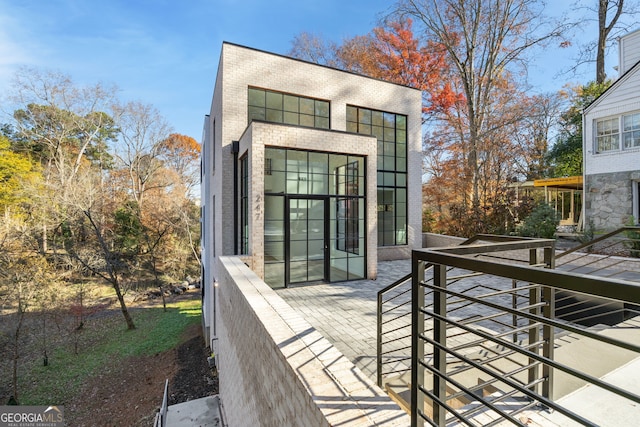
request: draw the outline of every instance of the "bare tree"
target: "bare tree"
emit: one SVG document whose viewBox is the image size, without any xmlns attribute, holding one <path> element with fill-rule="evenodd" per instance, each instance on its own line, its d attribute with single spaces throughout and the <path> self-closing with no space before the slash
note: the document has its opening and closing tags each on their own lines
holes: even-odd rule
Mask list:
<svg viewBox="0 0 640 427">
<path fill-rule="evenodd" d="M 569 68 L 568 72 L 576 73 L 583 65 L 596 63 L 595 81 L 600 85 L 607 80 L 606 67 L 606 56 L 609 50 L 614 44 L 618 37 L 633 29 L 637 22 L 634 18 L 637 14 L 640 6 L 638 2 L 633 0 L 578 0 L 570 6 L 574 15 L 577 10 L 583 12 L 572 25 L 579 29 L 592 28 L 588 23 L 594 23 L 597 27 L 598 38 L 594 40 L 587 35 L 586 42 L 578 43 L 578 53 L 575 59 L 575 64 Z"/>
<path fill-rule="evenodd" d="M 161 158 L 163 143 L 172 130 L 166 120 L 154 107 L 137 102 L 131 102 L 124 105 L 115 107 L 115 119 L 120 131 L 120 139 L 114 151 L 120 167 L 124 167 L 127 171 L 132 194 L 140 209 L 142 209 L 146 191 L 150 190 L 150 187 L 159 183 L 152 184 L 163 165 Z"/>
<path fill-rule="evenodd" d="M 522 101 L 528 112 L 523 119 L 515 125 L 510 133 L 511 137 L 518 141 L 517 145 L 520 149 L 519 154 L 512 159 L 520 178 L 530 179 L 539 179 L 549 174 L 549 168 L 547 156 L 550 141 L 554 140 L 563 110 L 568 102 L 562 92 L 535 95 Z"/>
<path fill-rule="evenodd" d="M 102 177 L 94 170 L 85 170 L 79 183 L 65 201 L 68 214 L 74 217 L 73 225 L 78 229 L 88 230 L 83 239 L 68 238 L 65 242 L 65 249 L 70 256 L 93 274 L 103 279 L 113 287 L 128 329 L 135 329 L 135 325 L 127 307 L 124 294 L 123 278 L 131 268 L 131 256 L 123 246 L 117 228 L 114 223 L 115 217 L 115 201 L 112 194 L 105 193 L 103 187 L 98 184 Z"/>
<path fill-rule="evenodd" d="M 306 32 L 302 32 L 294 37 L 292 41 L 292 46 L 288 54 L 293 57 L 319 64 L 334 67 L 339 67 L 339 61 L 336 55 L 338 48 L 337 44 L 333 42 L 325 40 L 322 36 L 313 34 Z"/>
<path fill-rule="evenodd" d="M 560 36 L 562 28 L 558 26 L 549 26 L 540 9 L 540 2 L 532 0 L 400 0 L 397 7 L 397 13 L 414 18 L 416 25 L 422 26 L 425 36 L 441 44 L 446 50 L 465 99 L 462 115 L 466 117 L 467 126 L 463 133 L 467 163 L 471 185 L 471 199 L 473 212 L 480 212 L 480 199 L 481 161 L 479 151 L 484 139 L 490 136 L 496 121 L 489 122 L 495 89 L 505 80 L 505 73 L 510 71 L 515 73 L 518 67 L 526 66 L 525 53 L 530 49 Z"/>
<path fill-rule="evenodd" d="M 600 84 L 606 80 L 605 63 L 605 54 L 607 42 L 610 34 L 615 27 L 623 11 L 624 4 L 624 0 L 598 0 L 598 35 L 596 61 L 596 82 Z"/>
<path fill-rule="evenodd" d="M 36 250 L 28 251 L 29 243 L 33 236 L 29 229 L 33 227 L 20 218 L 6 218 L 0 229 L 0 302 L 3 308 L 8 308 L 8 315 L 4 316 L 2 330 L 9 335 L 8 345 L 11 355 L 11 362 L 12 368 L 11 379 L 12 395 L 15 400 L 19 399 L 18 379 L 19 375 L 19 365 L 22 354 L 22 344 L 25 333 L 25 321 L 28 313 L 39 307 L 46 298 L 46 294 L 54 287 L 55 279 L 45 258 L 38 254 Z"/>
<path fill-rule="evenodd" d="M 114 136 L 115 130 L 110 116 L 105 113 L 114 100 L 115 88 L 107 88 L 100 84 L 86 87 L 77 87 L 68 75 L 32 68 L 23 68 L 15 75 L 10 100 L 17 108 L 13 114 L 15 121 L 17 141 L 17 147 L 38 159 L 42 165 L 46 191 L 41 195 L 50 199 L 42 205 L 47 206 L 51 223 L 43 222 L 41 249 L 42 254 L 47 252 L 47 235 L 49 225 L 57 228 L 64 217 L 57 209 L 60 204 L 58 198 L 64 199 L 76 184 L 79 171 L 88 162 L 103 163 L 108 157 L 106 150 L 106 141 Z"/>
</svg>

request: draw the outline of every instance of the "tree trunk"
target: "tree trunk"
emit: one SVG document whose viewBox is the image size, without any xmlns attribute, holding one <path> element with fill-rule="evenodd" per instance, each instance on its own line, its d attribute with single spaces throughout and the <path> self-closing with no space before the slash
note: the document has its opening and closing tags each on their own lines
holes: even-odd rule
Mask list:
<svg viewBox="0 0 640 427">
<path fill-rule="evenodd" d="M 596 82 L 599 84 L 603 83 L 606 79 L 605 64 L 605 54 L 607 35 L 608 33 L 606 23 L 608 0 L 599 0 L 598 19 L 599 24 L 598 27 L 598 36 L 596 60 Z"/>
<path fill-rule="evenodd" d="M 12 384 L 13 398 L 18 401 L 18 366 L 20 352 L 19 351 L 19 343 L 21 328 L 23 321 L 25 313 L 21 300 L 19 300 L 18 305 L 18 320 L 14 336 L 13 368 L 12 377 Z M 21 288 L 18 292 L 22 292 Z"/>
<path fill-rule="evenodd" d="M 610 0 L 599 0 L 598 5 L 598 36 L 596 62 L 596 82 L 600 84 L 604 83 L 606 79 L 605 64 L 606 42 L 610 33 L 616 24 L 623 11 L 624 4 L 624 0 L 620 0 L 616 3 L 614 3 L 615 8 L 613 18 L 612 16 L 608 25 L 607 24 L 607 18 L 609 10 L 609 6 Z"/>
<path fill-rule="evenodd" d="M 136 329 L 135 325 L 131 316 L 127 308 L 122 291 L 117 279 L 114 278 L 112 285 L 116 293 L 118 300 L 120 304 L 121 311 L 125 319 L 127 325 L 127 329 L 130 330 Z"/>
<path fill-rule="evenodd" d="M 42 234 L 41 253 L 45 257 L 48 249 L 47 234 L 47 225 L 43 224 Z"/>
</svg>

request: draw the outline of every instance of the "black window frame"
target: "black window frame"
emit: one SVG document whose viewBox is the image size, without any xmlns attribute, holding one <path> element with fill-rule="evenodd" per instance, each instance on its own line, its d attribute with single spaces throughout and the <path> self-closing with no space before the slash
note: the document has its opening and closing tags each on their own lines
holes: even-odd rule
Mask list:
<svg viewBox="0 0 640 427">
<path fill-rule="evenodd" d="M 272 90 L 249 86 L 247 95 L 248 115 L 248 123 L 255 119 L 269 122 L 322 129 L 330 129 L 330 116 L 331 106 L 330 101 L 321 99 Z"/>
<path fill-rule="evenodd" d="M 408 226 L 408 198 L 407 194 L 408 144 L 408 116 L 402 114 L 356 106 L 348 104 L 346 108 L 347 130 L 355 133 L 376 136 L 378 140 L 377 178 L 377 186 L 378 196 L 385 191 L 393 191 L 392 202 L 378 198 L 378 246 L 403 246 L 408 244 L 407 232 Z M 385 224 L 385 216 L 391 217 L 392 224 L 389 231 Z M 398 232 L 402 230 L 397 225 L 404 221 L 404 232 L 401 239 Z M 390 231 L 393 231 L 393 239 L 386 239 Z M 400 150 L 400 145 L 404 145 L 404 152 Z M 404 205 L 404 209 L 397 209 L 400 205 Z"/>
</svg>

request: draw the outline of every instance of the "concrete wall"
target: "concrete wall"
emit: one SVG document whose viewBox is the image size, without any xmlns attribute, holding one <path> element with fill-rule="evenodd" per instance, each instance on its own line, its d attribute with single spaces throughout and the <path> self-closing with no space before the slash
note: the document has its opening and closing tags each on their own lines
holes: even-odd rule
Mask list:
<svg viewBox="0 0 640 427">
<path fill-rule="evenodd" d="M 422 233 L 422 247 L 426 248 L 445 247 L 458 245 L 467 239 L 459 237 L 432 233 Z"/>
<path fill-rule="evenodd" d="M 220 391 L 224 417 L 230 427 L 255 426 L 340 426 L 344 427 L 385 426 L 409 426 L 409 416 L 287 304 L 237 257 L 219 257 L 218 261 L 219 283 L 217 296 L 220 313 L 217 344 Z"/>
</svg>

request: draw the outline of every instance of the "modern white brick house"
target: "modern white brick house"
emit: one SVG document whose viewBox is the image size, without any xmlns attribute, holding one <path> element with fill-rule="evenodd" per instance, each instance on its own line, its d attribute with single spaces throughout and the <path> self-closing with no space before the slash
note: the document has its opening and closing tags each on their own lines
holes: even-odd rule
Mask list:
<svg viewBox="0 0 640 427">
<path fill-rule="evenodd" d="M 640 213 L 640 30 L 622 36 L 619 41 L 619 70 L 620 76 L 604 93 L 585 109 L 583 117 L 584 189 L 585 225 L 592 224 L 598 230 L 611 230 L 625 225 L 632 216 L 637 223 Z"/>
<path fill-rule="evenodd" d="M 223 43 L 210 113 L 206 116 L 203 139 L 201 188 L 204 303 L 203 314 L 209 340 L 215 337 L 213 285 L 219 277 L 217 261 L 220 256 L 237 255 L 261 278 L 274 289 L 300 283 L 335 282 L 365 278 L 376 279 L 378 260 L 408 258 L 412 249 L 421 245 L 421 91 L 414 89 L 279 55 L 229 43 Z"/>
</svg>

